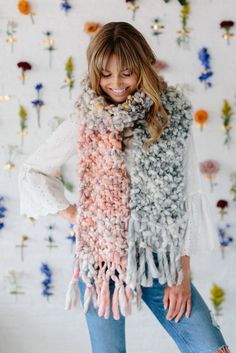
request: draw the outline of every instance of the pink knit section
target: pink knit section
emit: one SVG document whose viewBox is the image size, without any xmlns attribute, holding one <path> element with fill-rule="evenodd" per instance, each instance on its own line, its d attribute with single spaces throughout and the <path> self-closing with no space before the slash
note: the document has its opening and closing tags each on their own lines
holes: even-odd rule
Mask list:
<svg viewBox="0 0 236 353">
<path fill-rule="evenodd" d="M 77 144 L 79 157 L 78 166 L 78 174 L 80 182 L 80 196 L 78 202 L 78 206 L 79 212 L 77 217 L 77 221 L 76 264 L 74 271 L 81 275 L 87 286 L 91 286 L 90 281 L 91 277 L 83 273 L 83 269 L 88 269 L 92 264 L 93 270 L 93 284 L 95 288 L 94 300 L 97 304 L 98 312 L 99 316 L 109 317 L 111 308 L 115 319 L 119 319 L 118 302 L 120 307 L 122 314 L 125 315 L 131 312 L 131 301 L 133 296 L 132 289 L 125 291 L 125 285 L 128 251 L 128 244 L 127 240 L 128 232 L 128 222 L 130 214 L 129 202 L 130 192 L 130 181 L 122 148 L 122 136 L 116 131 L 107 131 L 104 133 L 94 129 L 89 129 L 88 122 L 84 120 L 80 125 Z M 116 284 L 111 304 L 110 299 L 109 281 L 111 277 Z M 86 310 L 88 310 L 88 299 L 92 298 L 91 291 L 86 290 Z"/>
</svg>

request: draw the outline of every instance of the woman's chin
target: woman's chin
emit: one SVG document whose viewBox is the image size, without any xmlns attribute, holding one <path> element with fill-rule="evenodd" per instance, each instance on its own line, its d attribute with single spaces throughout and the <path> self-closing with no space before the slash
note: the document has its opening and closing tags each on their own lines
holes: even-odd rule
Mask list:
<svg viewBox="0 0 236 353">
<path fill-rule="evenodd" d="M 125 102 L 129 94 L 126 93 L 126 94 L 122 96 L 117 96 L 113 95 L 111 96 L 110 94 L 110 98 L 116 103 L 120 103 Z"/>
</svg>

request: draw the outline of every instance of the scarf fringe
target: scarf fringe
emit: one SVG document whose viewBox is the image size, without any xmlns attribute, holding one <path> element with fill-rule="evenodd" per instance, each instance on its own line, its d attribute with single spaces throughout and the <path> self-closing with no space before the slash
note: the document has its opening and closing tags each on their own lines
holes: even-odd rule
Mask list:
<svg viewBox="0 0 236 353">
<path fill-rule="evenodd" d="M 72 307 L 76 307 L 77 304 L 80 298 L 80 291 L 78 286 L 78 282 L 79 272 L 75 272 L 68 286 L 65 299 L 65 310 L 71 310 Z"/>
<path fill-rule="evenodd" d="M 153 286 L 153 279 L 158 279 L 161 284 L 167 283 L 169 286 L 181 284 L 183 277 L 183 273 L 180 262 L 180 258 L 175 259 L 175 252 L 166 252 L 157 250 L 158 261 L 156 265 L 153 255 L 153 251 L 151 247 L 142 248 L 138 250 L 139 258 L 139 267 L 133 259 L 134 255 L 136 255 L 137 249 L 133 246 L 129 263 L 129 270 L 131 270 L 132 276 L 127 275 L 126 279 L 122 279 L 124 274 L 118 266 L 119 276 L 111 276 L 115 283 L 114 291 L 112 297 L 110 291 L 109 282 L 110 278 L 109 268 L 105 271 L 104 266 L 97 271 L 103 276 L 98 282 L 91 283 L 86 275 L 77 270 L 69 284 L 66 296 L 66 311 L 77 305 L 78 300 L 80 297 L 80 292 L 78 286 L 78 278 L 80 275 L 86 284 L 86 289 L 84 295 L 84 313 L 87 313 L 91 300 L 93 301 L 94 308 L 97 309 L 98 316 L 107 319 L 110 317 L 111 311 L 115 320 L 119 320 L 121 313 L 124 317 L 132 314 L 132 303 L 135 296 L 136 298 L 136 306 L 139 311 L 142 307 L 141 297 L 142 299 L 142 290 L 141 286 L 148 287 Z"/>
</svg>

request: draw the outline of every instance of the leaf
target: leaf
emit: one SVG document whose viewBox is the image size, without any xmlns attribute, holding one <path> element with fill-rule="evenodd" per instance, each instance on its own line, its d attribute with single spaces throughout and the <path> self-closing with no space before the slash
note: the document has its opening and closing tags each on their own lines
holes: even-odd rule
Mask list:
<svg viewBox="0 0 236 353">
<path fill-rule="evenodd" d="M 26 110 L 25 109 L 22 105 L 20 105 L 19 112 L 20 113 L 18 113 L 22 120 L 26 120 L 27 114 Z"/>
</svg>

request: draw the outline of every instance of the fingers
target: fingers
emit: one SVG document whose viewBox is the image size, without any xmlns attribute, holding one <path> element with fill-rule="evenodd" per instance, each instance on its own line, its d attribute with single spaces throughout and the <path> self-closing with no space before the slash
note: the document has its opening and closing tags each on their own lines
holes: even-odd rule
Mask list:
<svg viewBox="0 0 236 353">
<path fill-rule="evenodd" d="M 169 292 L 165 291 L 163 300 L 164 308 L 167 309 L 169 304 L 169 298 L 168 293 Z"/>
<path fill-rule="evenodd" d="M 175 319 L 176 324 L 177 323 L 184 313 L 185 311 L 186 306 L 186 302 L 182 303 L 182 304 L 180 308 L 180 310 L 178 314 Z"/>
<path fill-rule="evenodd" d="M 175 312 L 174 310 L 172 317 L 171 315 L 170 320 L 174 319 L 175 317 L 180 311 L 183 304 L 183 299 L 180 295 L 179 297 L 177 297 L 176 301 Z"/>
<path fill-rule="evenodd" d="M 186 317 L 187 319 L 190 315 L 191 309 L 191 297 L 188 297 L 188 299 L 183 301 L 183 298 L 181 297 L 180 296 L 178 300 L 177 297 L 171 296 L 170 297 L 170 303 L 168 313 L 166 317 L 167 320 L 171 320 L 175 318 L 175 322 L 177 323 L 180 319 L 186 310 L 185 318 Z"/>
<path fill-rule="evenodd" d="M 167 287 L 164 292 L 164 296 L 163 301 L 165 310 L 168 306 L 168 312 L 166 316 L 166 320 L 171 320 L 175 318 L 175 322 L 177 323 L 180 319 L 186 310 L 185 316 L 187 319 L 190 315 L 191 309 L 191 289 L 189 292 L 189 287 L 185 288 L 173 287 Z"/>
<path fill-rule="evenodd" d="M 167 320 L 171 320 L 172 317 L 175 311 L 176 305 L 176 296 L 170 296 L 170 301 L 168 313 L 166 317 Z"/>
<path fill-rule="evenodd" d="M 190 296 L 187 301 L 187 307 L 185 316 L 188 318 L 189 318 L 191 310 L 191 296 Z"/>
</svg>

